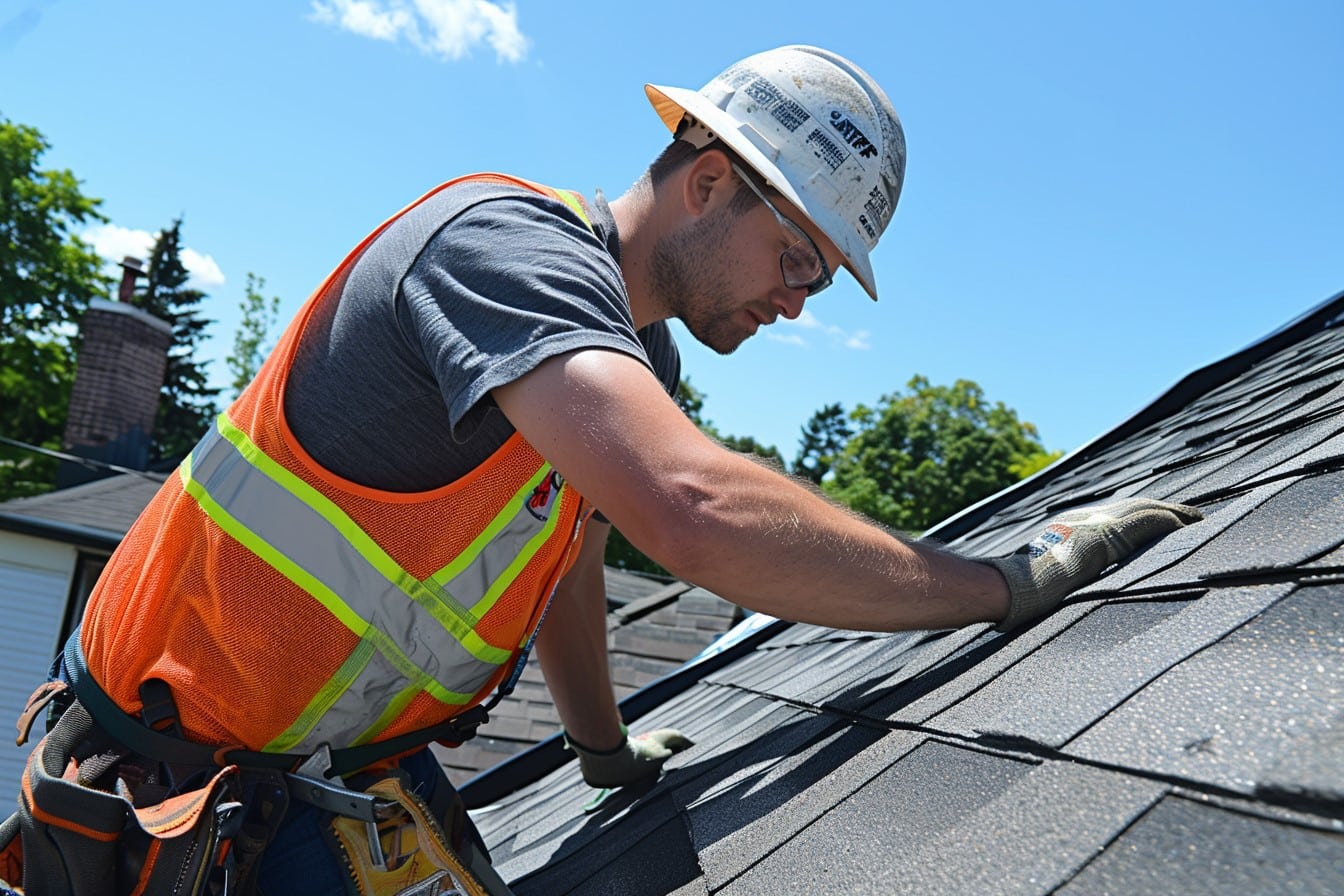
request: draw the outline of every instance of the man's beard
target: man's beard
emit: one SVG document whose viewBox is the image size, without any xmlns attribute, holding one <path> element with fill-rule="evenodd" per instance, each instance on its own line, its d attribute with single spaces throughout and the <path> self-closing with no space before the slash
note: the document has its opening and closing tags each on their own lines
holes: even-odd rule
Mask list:
<svg viewBox="0 0 1344 896">
<path fill-rule="evenodd" d="M 702 217 L 681 233 L 661 236 L 651 251 L 650 268 L 651 287 L 657 302 L 683 323 L 694 338 L 721 355 L 731 354 L 751 333 L 733 323 L 732 314 L 737 309 L 731 299 L 724 297 L 730 281 L 730 264 L 724 257 L 724 247 L 739 216 L 731 209 L 722 208 L 707 217 Z"/>
</svg>

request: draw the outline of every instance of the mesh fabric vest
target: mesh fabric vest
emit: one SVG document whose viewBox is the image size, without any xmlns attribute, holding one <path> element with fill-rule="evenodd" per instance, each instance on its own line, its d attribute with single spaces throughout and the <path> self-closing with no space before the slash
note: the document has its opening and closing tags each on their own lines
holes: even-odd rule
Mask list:
<svg viewBox="0 0 1344 896">
<path fill-rule="evenodd" d="M 303 307 L 251 384 L 159 491 L 114 554 L 91 597 L 80 633 L 90 674 L 125 712 L 140 711 L 139 682 L 158 677 L 171 685 L 189 739 L 256 750 L 307 752 L 326 742 L 335 748 L 377 741 L 434 725 L 483 700 L 505 677 L 538 626 L 550 593 L 573 561 L 584 518 L 582 500 L 517 432 L 472 473 L 444 487 L 421 493 L 391 493 L 361 486 L 325 470 L 302 449 L 284 421 L 283 395 L 298 341 L 319 303 L 335 301 L 358 257 L 391 220 L 358 245 Z M 498 175 L 476 175 L 534 189 L 563 201 L 588 221 L 576 196 Z M 460 179 L 431 191 L 396 217 Z"/>
</svg>

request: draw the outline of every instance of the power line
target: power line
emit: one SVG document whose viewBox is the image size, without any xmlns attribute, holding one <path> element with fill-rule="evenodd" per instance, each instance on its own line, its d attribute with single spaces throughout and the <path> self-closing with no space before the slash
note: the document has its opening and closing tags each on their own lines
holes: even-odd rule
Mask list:
<svg viewBox="0 0 1344 896">
<path fill-rule="evenodd" d="M 121 466 L 43 447 L 0 436 L 0 443 L 31 452 L 73 463 L 94 471 L 107 471 L 138 476 L 153 482 L 160 483 L 166 479 L 165 475 Z"/>
</svg>

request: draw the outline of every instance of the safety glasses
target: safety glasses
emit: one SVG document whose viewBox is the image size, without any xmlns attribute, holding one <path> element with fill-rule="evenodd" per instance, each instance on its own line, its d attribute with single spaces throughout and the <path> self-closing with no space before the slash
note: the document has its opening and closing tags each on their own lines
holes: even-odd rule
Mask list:
<svg viewBox="0 0 1344 896">
<path fill-rule="evenodd" d="M 784 229 L 795 241 L 780 254 L 780 267 L 786 287 L 793 289 L 806 289 L 808 297 L 814 295 L 828 287 L 832 281 L 832 274 L 819 248 L 804 230 L 784 215 L 744 171 L 735 162 L 732 166 L 735 173 L 772 212 Z"/>
</svg>

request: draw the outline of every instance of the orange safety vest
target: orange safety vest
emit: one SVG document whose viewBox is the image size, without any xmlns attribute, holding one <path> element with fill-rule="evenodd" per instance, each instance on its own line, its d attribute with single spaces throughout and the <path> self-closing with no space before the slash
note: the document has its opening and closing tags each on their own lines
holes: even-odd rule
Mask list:
<svg viewBox="0 0 1344 896">
<path fill-rule="evenodd" d="M 316 307 L 336 300 L 361 253 L 394 220 L 446 187 L 471 179 L 491 179 L 532 189 L 561 200 L 592 226 L 577 196 L 501 175 L 474 175 L 441 185 L 393 217 L 356 247 L 305 304 L 253 381 L 158 492 L 112 557 L 92 595 L 80 631 L 88 671 L 124 712 L 140 712 L 139 683 L 154 677 L 168 682 L 185 732 L 191 740 L 276 752 L 308 753 L 325 743 L 335 748 L 375 742 L 438 724 L 483 701 L 525 654 L 556 584 L 573 563 L 587 512 L 584 501 L 518 432 L 467 477 L 425 493 L 392 493 L 359 485 L 325 470 L 301 448 L 284 419 L 283 399 L 293 356 Z"/>
</svg>

